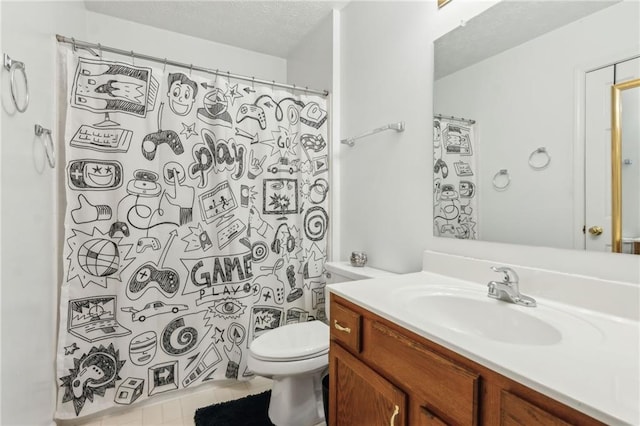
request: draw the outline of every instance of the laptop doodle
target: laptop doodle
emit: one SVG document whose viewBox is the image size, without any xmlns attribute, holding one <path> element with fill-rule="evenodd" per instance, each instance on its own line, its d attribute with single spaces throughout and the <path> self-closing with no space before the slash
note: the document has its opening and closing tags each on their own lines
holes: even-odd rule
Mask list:
<svg viewBox="0 0 640 426">
<path fill-rule="evenodd" d="M 68 317 L 68 328 L 70 333 L 88 342 L 92 343 L 104 339 L 123 336 L 131 334 L 131 331 L 118 323 L 115 317 L 116 308 L 117 308 L 116 296 L 99 296 L 80 299 L 74 299 L 69 301 Z"/>
</svg>

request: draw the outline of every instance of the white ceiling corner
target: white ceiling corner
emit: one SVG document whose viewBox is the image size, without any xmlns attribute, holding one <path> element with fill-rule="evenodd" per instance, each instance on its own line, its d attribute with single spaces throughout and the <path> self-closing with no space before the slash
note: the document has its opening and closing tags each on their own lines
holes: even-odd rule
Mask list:
<svg viewBox="0 0 640 426">
<path fill-rule="evenodd" d="M 179 0 L 165 1 L 115 0 L 83 0 L 87 10 L 199 38 L 229 45 L 279 57 L 286 58 L 302 39 L 335 9 L 342 9 L 349 0 L 335 1 L 264 1 L 244 0 L 222 1 L 217 0 L 201 1 Z"/>
</svg>

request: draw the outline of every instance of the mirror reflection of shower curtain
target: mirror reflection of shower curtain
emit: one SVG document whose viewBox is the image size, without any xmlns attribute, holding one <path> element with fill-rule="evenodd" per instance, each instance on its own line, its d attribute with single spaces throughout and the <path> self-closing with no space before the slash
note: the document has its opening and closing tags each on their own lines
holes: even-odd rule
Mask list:
<svg viewBox="0 0 640 426">
<path fill-rule="evenodd" d="M 218 78 L 153 67 L 92 57 L 61 45 L 61 65 L 66 69 L 60 87 L 67 102 L 65 134 L 67 211 L 65 217 L 64 279 L 61 288 L 57 379 L 59 387 L 56 418 L 67 419 L 88 415 L 105 409 L 137 403 L 161 394 L 191 388 L 210 381 L 248 380 L 254 375 L 246 366 L 248 346 L 259 335 L 286 324 L 325 319 L 323 270 L 326 257 L 328 216 L 328 120 L 326 99 Z"/>
<path fill-rule="evenodd" d="M 477 142 L 474 137 L 474 125 L 464 122 L 441 117 L 434 117 L 433 147 L 434 151 L 434 184 L 433 197 L 434 236 L 464 239 L 478 239 L 477 196 L 476 160 Z"/>
</svg>

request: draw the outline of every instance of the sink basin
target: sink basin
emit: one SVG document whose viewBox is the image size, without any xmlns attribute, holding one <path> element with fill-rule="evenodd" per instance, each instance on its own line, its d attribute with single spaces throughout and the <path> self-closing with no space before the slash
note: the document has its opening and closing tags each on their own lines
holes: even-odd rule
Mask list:
<svg viewBox="0 0 640 426">
<path fill-rule="evenodd" d="M 530 345 L 553 345 L 567 339 L 574 340 L 578 338 L 592 340 L 599 336 L 599 330 L 580 318 L 561 311 L 544 306 L 532 307 L 524 307 L 487 297 L 485 292 L 464 289 L 436 288 L 409 288 L 394 294 L 407 314 L 422 322 L 427 322 L 433 327 L 441 328 L 467 335 L 511 344 Z"/>
</svg>

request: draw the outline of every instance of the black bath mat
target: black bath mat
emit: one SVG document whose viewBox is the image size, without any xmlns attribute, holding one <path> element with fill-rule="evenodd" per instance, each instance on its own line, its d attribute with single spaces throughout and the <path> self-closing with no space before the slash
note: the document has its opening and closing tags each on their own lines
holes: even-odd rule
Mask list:
<svg viewBox="0 0 640 426">
<path fill-rule="evenodd" d="M 252 395 L 239 399 L 212 405 L 198 409 L 196 411 L 194 419 L 196 426 L 274 426 L 270 421 L 268 417 L 268 410 L 271 392 L 270 390 L 256 395 Z"/>
</svg>

